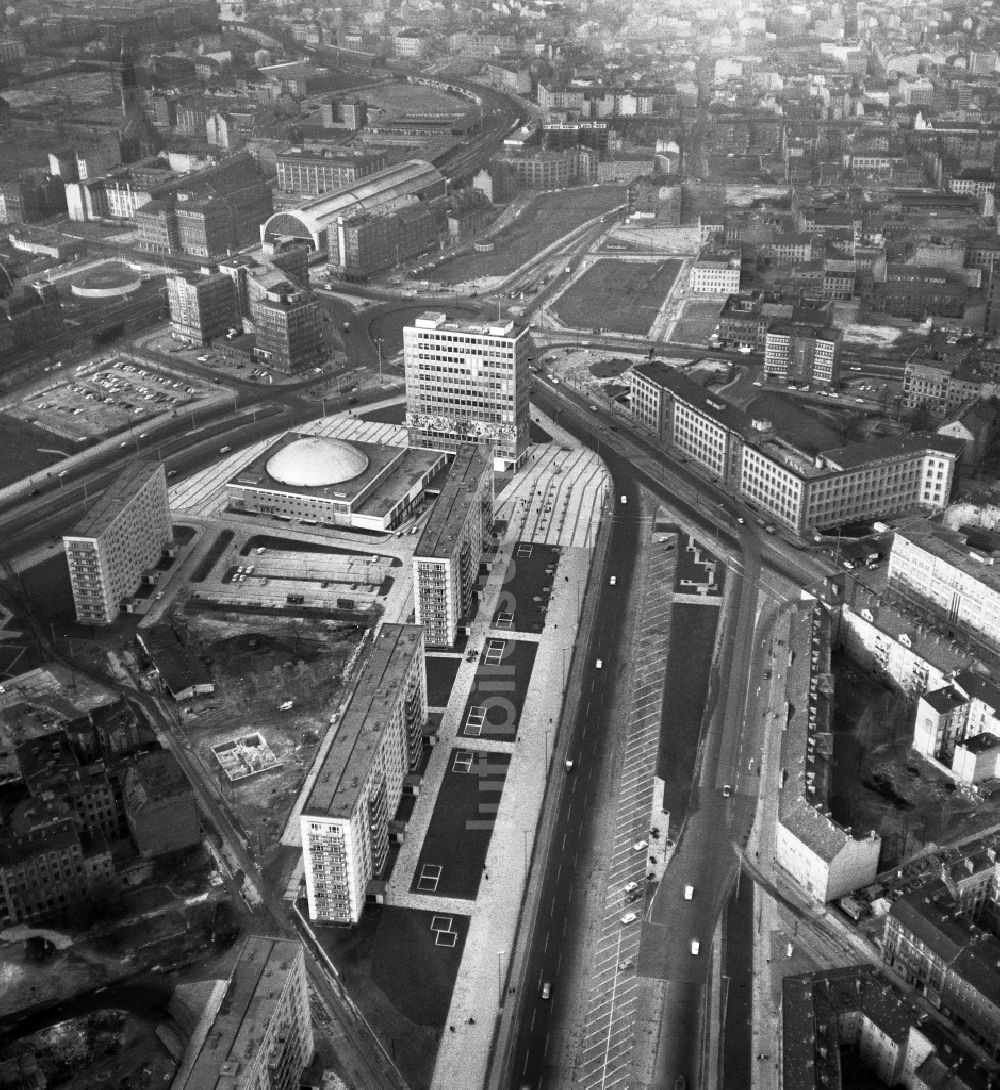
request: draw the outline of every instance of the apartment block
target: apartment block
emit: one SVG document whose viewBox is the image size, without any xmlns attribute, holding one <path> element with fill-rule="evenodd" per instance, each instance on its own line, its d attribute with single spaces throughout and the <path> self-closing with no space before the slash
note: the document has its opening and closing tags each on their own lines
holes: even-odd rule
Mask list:
<svg viewBox="0 0 1000 1090">
<path fill-rule="evenodd" d="M 896 899 L 887 915 L 882 938 L 882 960 L 935 1007 L 945 1012 L 950 1020 L 994 1056 L 1000 1051 L 1000 940 L 980 927 L 956 907 L 952 893 L 941 879 L 933 880 Z"/>
<path fill-rule="evenodd" d="M 695 293 L 732 294 L 739 292 L 742 260 L 738 251 L 703 250 L 691 267 L 690 278 L 690 290 Z"/>
<path fill-rule="evenodd" d="M 135 592 L 145 571 L 155 566 L 161 556 L 163 547 L 171 540 L 171 527 L 165 468 L 161 462 L 140 461 L 124 469 L 63 540 L 69 571 L 77 619 L 80 623 L 105 625 L 113 623 L 121 612 L 123 601 Z"/>
<path fill-rule="evenodd" d="M 326 356 L 322 332 L 322 315 L 319 306 L 311 294 L 286 281 L 282 281 L 263 290 L 250 300 L 250 312 L 256 335 L 255 354 L 266 366 L 287 374 L 293 374 L 322 364 Z"/>
<path fill-rule="evenodd" d="M 428 646 L 454 646 L 462 619 L 470 612 L 481 559 L 489 541 L 493 520 L 493 469 L 487 448 L 480 444 L 465 444 L 460 447 L 450 467 L 448 478 L 420 535 L 412 560 L 415 595 L 415 619 L 424 629 Z"/>
<path fill-rule="evenodd" d="M 487 443 L 492 450 L 494 469 L 499 472 L 519 468 L 526 456 L 529 443 L 529 356 L 532 350 L 529 329 L 510 320 L 490 323 L 449 320 L 444 312 L 427 311 L 403 329 L 406 394 L 406 421 L 410 445 L 455 452 L 465 442 Z"/>
<path fill-rule="evenodd" d="M 968 653 L 953 641 L 944 637 L 922 620 L 909 615 L 904 609 L 869 590 L 860 582 L 850 580 L 844 591 L 845 597 L 837 613 L 837 639 L 849 657 L 864 668 L 900 689 L 906 697 L 912 700 L 931 690 L 939 689 L 964 668 L 968 661 Z"/>
<path fill-rule="evenodd" d="M 420 759 L 423 726 L 427 715 L 427 690 L 424 657 L 424 636 L 422 626 L 385 623 L 379 631 L 300 816 L 305 881 L 310 919 L 328 922 L 355 923 L 361 918 L 367 898 L 379 895 L 368 886 L 384 873 L 389 851 L 389 824 L 398 809 L 406 776 L 417 768 Z"/>
<path fill-rule="evenodd" d="M 223 335 L 229 330 L 241 324 L 233 278 L 221 273 L 209 275 L 173 273 L 167 277 L 167 290 L 171 327 L 173 331 L 203 344 Z"/>
<path fill-rule="evenodd" d="M 954 413 L 971 400 L 995 397 L 1000 393 L 1000 385 L 994 376 L 954 360 L 911 357 L 906 363 L 904 371 L 904 403 L 907 408 L 925 408 L 933 417 L 942 419 Z"/>
<path fill-rule="evenodd" d="M 840 380 L 840 365 L 843 331 L 831 326 L 819 327 L 803 322 L 777 323 L 769 329 L 765 337 L 764 373 L 768 381 L 783 384 L 815 385 L 820 388 L 836 387 Z"/>
<path fill-rule="evenodd" d="M 786 1090 L 845 1090 L 857 1084 L 843 1061 L 844 1049 L 857 1057 L 867 1074 L 881 1085 L 917 1090 L 946 1087 L 950 1090 L 986 1090 L 986 1077 L 977 1055 L 931 1018 L 917 1000 L 898 991 L 889 978 L 870 965 L 858 965 L 784 977 L 782 984 L 781 1034 L 781 1086 Z"/>
<path fill-rule="evenodd" d="M 253 935 L 246 939 L 227 980 L 208 982 L 207 999 L 171 1087 L 176 1090 L 298 1090 L 302 1076 L 315 1051 L 303 949 L 300 942 Z"/>
<path fill-rule="evenodd" d="M 996 555 L 970 546 L 966 535 L 941 529 L 899 531 L 894 535 L 888 570 L 888 583 L 893 589 L 938 614 L 947 625 L 978 640 L 994 652 L 1000 649 L 1000 575 L 995 566 Z"/>
<path fill-rule="evenodd" d="M 828 682 L 819 683 L 830 675 L 831 620 L 817 600 L 805 599 L 785 610 L 776 622 L 774 640 L 796 650 L 783 671 L 784 703 L 788 719 L 782 725 L 779 815 L 775 841 L 775 862 L 811 896 L 821 903 L 832 901 L 876 880 L 881 841 L 874 832 L 858 837 L 832 820 L 827 810 L 832 777 L 832 690 Z"/>
<path fill-rule="evenodd" d="M 125 774 L 123 793 L 124 806 L 129 832 L 141 856 L 149 858 L 195 846 L 201 842 L 201 825 L 192 787 L 173 754 L 168 750 L 157 750 L 140 756 Z"/>
<path fill-rule="evenodd" d="M 91 893 L 114 882 L 115 876 L 110 851 L 104 836 L 90 837 L 82 833 L 67 804 L 61 800 L 46 798 L 24 800 L 16 806 L 0 829 L 0 925 L 8 927 L 21 922 L 29 922 L 69 910 L 86 899 Z"/>
<path fill-rule="evenodd" d="M 276 156 L 277 183 L 279 190 L 296 193 L 302 196 L 315 196 L 351 185 L 364 178 L 389 166 L 388 151 L 376 150 L 364 152 L 334 148 L 290 147 Z"/>
</svg>

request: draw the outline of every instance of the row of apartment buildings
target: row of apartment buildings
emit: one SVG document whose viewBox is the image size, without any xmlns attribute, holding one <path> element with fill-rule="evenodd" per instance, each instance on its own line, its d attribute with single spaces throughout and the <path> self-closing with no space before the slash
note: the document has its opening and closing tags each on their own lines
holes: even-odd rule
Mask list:
<svg viewBox="0 0 1000 1090">
<path fill-rule="evenodd" d="M 798 534 L 917 507 L 941 511 L 949 500 L 963 443 L 953 437 L 924 433 L 871 440 L 816 454 L 808 454 L 779 436 L 769 422 L 752 419 L 677 370 L 655 361 L 632 368 L 628 373 L 631 417 L 670 447 L 687 456 L 739 494 L 749 506 Z"/>
</svg>

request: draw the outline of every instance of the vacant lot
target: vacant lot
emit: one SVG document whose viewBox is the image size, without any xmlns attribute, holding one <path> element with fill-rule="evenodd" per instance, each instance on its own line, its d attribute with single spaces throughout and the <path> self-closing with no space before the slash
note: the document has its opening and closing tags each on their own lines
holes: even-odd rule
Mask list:
<svg viewBox="0 0 1000 1090">
<path fill-rule="evenodd" d="M 428 279 L 447 284 L 465 283 L 480 277 L 506 276 L 578 226 L 610 210 L 623 202 L 626 191 L 624 187 L 604 186 L 597 188 L 580 188 L 540 194 L 520 215 L 516 222 L 495 237 L 496 246 L 492 253 L 462 255 L 423 274 Z"/>
<path fill-rule="evenodd" d="M 560 320 L 571 328 L 586 329 L 598 324 L 614 332 L 644 336 L 648 333 L 676 278 L 682 262 L 675 260 L 649 261 L 631 261 L 607 258 L 599 260 L 590 268 L 558 299 L 553 308 Z"/>
<path fill-rule="evenodd" d="M 173 621 L 188 650 L 209 663 L 216 692 L 194 703 L 180 721 L 198 758 L 209 774 L 217 776 L 218 764 L 210 749 L 235 737 L 260 731 L 277 760 L 279 766 L 236 784 L 222 783 L 223 792 L 250 840 L 268 850 L 275 846 L 304 777 L 312 762 L 343 687 L 345 667 L 361 635 L 328 621 L 254 617 L 247 622 L 230 614 L 206 614 Z M 279 707 L 292 700 L 293 708 L 279 713 Z"/>
<path fill-rule="evenodd" d="M 684 302 L 681 316 L 676 324 L 670 337 L 672 343 L 705 345 L 718 323 L 723 304 L 706 300 L 688 300 Z"/>
<path fill-rule="evenodd" d="M 520 717 L 530 680 L 537 647 L 534 642 L 522 642 L 489 637 L 486 642 L 463 716 L 460 735 L 512 742 L 518 733 Z"/>
<path fill-rule="evenodd" d="M 475 899 L 481 880 L 489 880 L 485 863 L 510 759 L 509 755 L 452 749 L 448 757 L 448 767 L 440 786 L 429 826 L 422 847 L 412 885 L 412 891 L 436 896 Z"/>
<path fill-rule="evenodd" d="M 859 669 L 845 654 L 833 654 L 832 663 L 834 676 L 833 761 L 829 806 L 834 819 L 852 828 L 857 836 L 874 829 L 882 838 L 880 867 L 887 870 L 921 850 L 928 842 L 940 842 L 972 833 L 996 822 L 1000 800 L 985 802 L 965 792 L 957 792 L 953 782 L 933 766 L 911 752 L 913 709 L 897 691 Z"/>
</svg>

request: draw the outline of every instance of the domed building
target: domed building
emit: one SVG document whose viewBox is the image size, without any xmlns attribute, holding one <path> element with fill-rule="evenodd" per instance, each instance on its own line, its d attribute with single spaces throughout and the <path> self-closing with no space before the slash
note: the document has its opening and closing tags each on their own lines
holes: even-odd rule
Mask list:
<svg viewBox="0 0 1000 1090">
<path fill-rule="evenodd" d="M 424 497 L 426 488 L 447 463 L 446 453 L 291 432 L 279 438 L 225 484 L 228 509 L 241 513 L 268 516 L 283 521 L 297 521 L 312 525 L 345 526 L 381 532 L 393 530 Z"/>
</svg>

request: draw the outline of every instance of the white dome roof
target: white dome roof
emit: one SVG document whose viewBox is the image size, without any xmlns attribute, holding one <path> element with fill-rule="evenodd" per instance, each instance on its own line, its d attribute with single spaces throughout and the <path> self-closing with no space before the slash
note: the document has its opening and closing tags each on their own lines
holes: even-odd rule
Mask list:
<svg viewBox="0 0 1000 1090">
<path fill-rule="evenodd" d="M 366 470 L 369 463 L 368 456 L 346 442 L 328 437 L 314 436 L 295 440 L 270 458 L 267 464 L 267 471 L 270 476 L 281 483 L 296 487 L 319 487 L 341 483 L 354 479 Z"/>
</svg>

